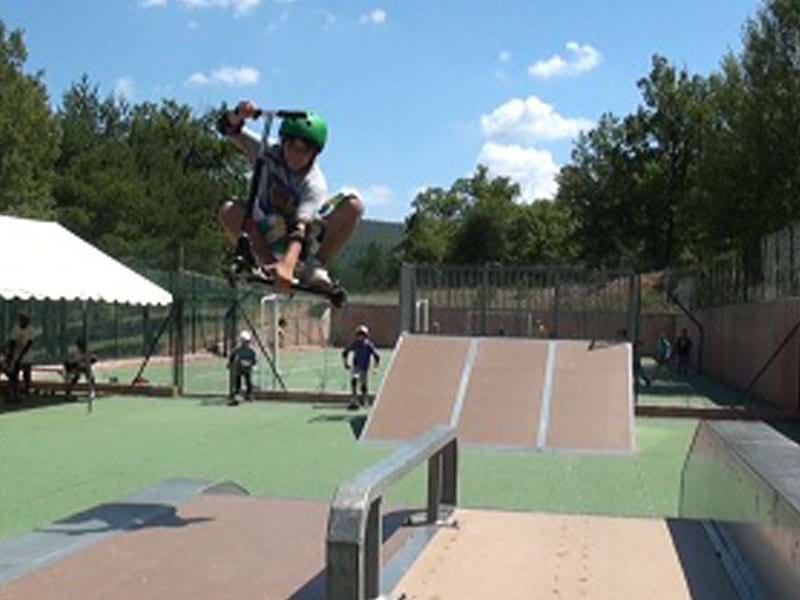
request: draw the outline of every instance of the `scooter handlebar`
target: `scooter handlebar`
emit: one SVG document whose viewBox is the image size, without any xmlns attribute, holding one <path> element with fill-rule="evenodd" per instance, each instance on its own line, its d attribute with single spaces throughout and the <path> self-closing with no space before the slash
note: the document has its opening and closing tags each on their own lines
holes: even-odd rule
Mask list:
<svg viewBox="0 0 800 600">
<path fill-rule="evenodd" d="M 258 119 L 264 116 L 270 116 L 268 115 L 276 116 L 283 119 L 288 118 L 305 118 L 308 116 L 308 112 L 303 110 L 275 110 L 257 109 L 252 116 L 253 119 Z"/>
</svg>

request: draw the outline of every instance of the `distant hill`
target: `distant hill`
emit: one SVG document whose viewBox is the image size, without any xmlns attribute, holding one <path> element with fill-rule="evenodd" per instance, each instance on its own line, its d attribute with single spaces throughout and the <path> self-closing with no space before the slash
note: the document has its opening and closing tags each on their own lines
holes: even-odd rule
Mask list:
<svg viewBox="0 0 800 600">
<path fill-rule="evenodd" d="M 359 223 L 353 236 L 342 251 L 341 257 L 346 259 L 352 256 L 358 256 L 370 243 L 375 242 L 382 247 L 388 250 L 392 249 L 402 241 L 404 224 L 400 222 L 380 221 L 376 220 L 364 219 Z"/>
</svg>

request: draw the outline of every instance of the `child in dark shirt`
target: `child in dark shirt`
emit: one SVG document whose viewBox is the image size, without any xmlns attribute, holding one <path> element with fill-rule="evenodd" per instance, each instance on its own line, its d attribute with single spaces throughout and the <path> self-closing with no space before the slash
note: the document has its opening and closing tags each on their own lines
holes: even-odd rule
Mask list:
<svg viewBox="0 0 800 600">
<path fill-rule="evenodd" d="M 250 332 L 245 330 L 240 333 L 240 344 L 231 354 L 228 363 L 228 367 L 231 374 L 231 391 L 228 405 L 235 406 L 239 404 L 237 397 L 241 391 L 242 381 L 244 381 L 245 387 L 245 400 L 249 401 L 253 390 L 252 377 L 252 373 L 257 363 L 257 354 L 251 346 L 251 341 L 252 337 Z"/>
<path fill-rule="evenodd" d="M 374 356 L 375 367 L 379 365 L 380 357 L 373 343 L 369 338 L 369 329 L 363 324 L 356 329 L 356 340 L 342 352 L 345 369 L 351 370 L 351 391 L 353 398 L 347 409 L 356 410 L 359 405 L 367 406 L 368 378 L 371 360 Z M 347 359 L 351 351 L 353 355 L 352 368 Z"/>
</svg>

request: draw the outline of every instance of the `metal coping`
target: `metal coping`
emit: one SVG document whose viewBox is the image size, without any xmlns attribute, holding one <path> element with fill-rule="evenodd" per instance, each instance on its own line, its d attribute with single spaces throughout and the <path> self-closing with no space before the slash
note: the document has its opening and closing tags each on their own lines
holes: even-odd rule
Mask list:
<svg viewBox="0 0 800 600">
<path fill-rule="evenodd" d="M 547 439 L 547 433 L 549 425 L 551 398 L 556 359 L 556 341 L 549 341 L 545 377 L 542 390 L 542 400 L 539 426 L 537 442 L 537 447 L 540 451 L 546 447 Z"/>
<path fill-rule="evenodd" d="M 396 356 L 398 355 L 406 334 L 402 333 L 397 341 L 384 373 L 384 375 L 374 396 L 374 403 L 369 411 L 366 422 L 359 438 L 359 442 L 366 440 L 366 436 L 383 394 L 382 393 L 387 381 Z"/>
<path fill-rule="evenodd" d="M 460 419 L 474 363 L 479 348 L 480 342 L 480 338 L 471 338 L 469 345 L 466 360 L 462 372 L 456 397 L 451 416 L 450 423 L 451 427 L 457 427 Z"/>
</svg>

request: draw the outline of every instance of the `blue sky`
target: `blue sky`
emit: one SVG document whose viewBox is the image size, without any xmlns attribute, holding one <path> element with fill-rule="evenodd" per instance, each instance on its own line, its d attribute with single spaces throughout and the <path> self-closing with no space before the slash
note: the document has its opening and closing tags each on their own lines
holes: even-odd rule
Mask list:
<svg viewBox="0 0 800 600">
<path fill-rule="evenodd" d="M 634 82 L 648 73 L 651 56 L 659 52 L 675 64 L 704 75 L 716 69 L 725 51 L 740 52 L 742 26 L 760 5 L 756 0 L 562 0 L 556 3 L 533 0 L 129 0 L 0 0 L 0 17 L 9 29 L 23 29 L 29 54 L 26 71 L 42 70 L 54 106 L 60 104 L 62 92 L 85 72 L 104 94 L 119 92 L 134 102 L 172 98 L 201 110 L 247 97 L 268 108 L 315 108 L 329 120 L 330 142 L 320 160 L 332 191 L 355 186 L 366 199 L 368 218 L 403 220 L 417 191 L 429 185 L 449 187 L 455 179 L 472 173 L 480 161 L 497 174 L 513 176 L 529 198 L 552 195 L 556 170 L 569 160 L 571 142 L 580 129 L 590 127 L 604 111 L 622 115 L 632 112 L 641 100 Z"/>
</svg>

